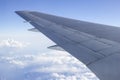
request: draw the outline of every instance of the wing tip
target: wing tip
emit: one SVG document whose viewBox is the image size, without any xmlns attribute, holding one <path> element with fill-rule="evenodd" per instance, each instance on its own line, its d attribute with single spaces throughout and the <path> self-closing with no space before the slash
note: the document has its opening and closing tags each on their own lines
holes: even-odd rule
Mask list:
<svg viewBox="0 0 120 80">
<path fill-rule="evenodd" d="M 19 11 L 15 11 L 16 14 L 26 13 L 33 12 L 31 11 L 25 10 L 21 10 Z"/>
</svg>

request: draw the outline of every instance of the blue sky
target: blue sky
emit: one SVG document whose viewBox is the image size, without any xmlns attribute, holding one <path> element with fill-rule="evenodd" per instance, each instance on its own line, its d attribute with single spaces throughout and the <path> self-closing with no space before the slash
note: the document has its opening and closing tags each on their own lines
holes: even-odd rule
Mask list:
<svg viewBox="0 0 120 80">
<path fill-rule="evenodd" d="M 118 0 L 51 0 L 53 1 L 49 0 L 1 0 L 0 3 L 0 12 L 1 16 L 0 21 L 1 19 L 0 25 L 0 29 L 1 35 L 5 35 L 12 34 L 10 35 L 18 34 L 19 36 L 24 34 L 27 33 L 26 29 L 31 28 L 31 25 L 27 24 L 25 24 L 21 21 L 25 21 L 19 17 L 19 16 L 14 13 L 14 11 L 23 10 L 27 10 L 38 11 L 52 14 L 62 16 L 76 19 L 93 22 L 105 24 L 111 25 L 120 26 L 120 15 L 119 17 L 120 11 L 120 4 L 119 6 L 120 1 Z M 28 33 L 29 35 L 29 32 Z"/>
<path fill-rule="evenodd" d="M 56 62 L 60 67 L 61 62 L 63 66 L 64 65 L 67 70 L 69 70 L 69 65 L 71 65 L 71 61 L 76 64 L 79 61 L 75 61 L 71 58 L 66 59 L 66 62 L 64 61 L 63 57 L 65 56 L 67 57 L 65 53 L 63 56 L 61 56 L 60 61 L 54 56 L 53 55 L 57 55 L 58 58 L 61 54 L 62 53 L 60 52 L 56 52 L 54 51 L 49 53 L 49 50 L 45 48 L 53 44 L 55 44 L 51 41 L 41 33 L 36 33 L 27 31 L 27 29 L 33 28 L 32 27 L 30 24 L 26 23 L 23 22 L 25 21 L 13 12 L 15 11 L 24 10 L 37 11 L 55 15 L 72 18 L 75 19 L 87 21 L 104 24 L 116 26 L 120 27 L 120 0 L 0 0 L 0 45 L 0 55 L 8 55 L 6 56 L 1 56 L 0 59 L 0 65 L 3 65 L 3 68 L 4 68 L 2 61 L 3 60 L 8 61 L 13 64 L 13 63 L 19 65 L 23 66 L 23 64 L 28 66 L 29 67 L 33 66 L 34 64 L 39 65 L 44 65 L 44 63 L 40 63 L 43 61 L 40 62 L 39 61 L 45 57 L 47 63 L 50 61 L 46 58 L 50 58 L 52 63 L 51 66 L 53 66 L 56 70 Z M 30 58 L 32 58 L 33 59 L 33 63 L 30 63 L 30 61 L 26 59 Z M 34 56 L 30 54 L 28 58 L 28 55 L 29 53 L 36 53 L 36 55 L 34 54 Z M 44 52 L 46 53 L 47 51 L 47 57 L 43 54 Z M 1 66 L 0 68 L 0 72 L 2 70 Z M 37 53 L 42 53 L 42 55 L 41 55 Z M 23 56 L 18 56 L 21 54 Z M 21 59 L 22 57 L 23 61 L 19 59 Z M 5 63 L 3 63 L 6 65 L 9 65 Z M 66 65 L 62 63 L 66 63 L 67 63 Z M 27 52 L 27 57 L 26 56 L 25 52 L 26 54 Z M 56 54 L 56 53 L 60 53 L 60 54 Z M 52 55 L 48 55 L 48 54 L 52 54 Z M 81 70 L 81 66 L 79 69 Z M 82 80 L 86 80 L 88 79 L 84 79 Z M 72 66 L 73 67 L 72 65 L 70 68 L 70 70 Z M 27 48 L 24 47 L 27 46 Z M 5 70 L 7 70 L 6 69 L 2 69 Z M 35 64 L 38 63 L 40 64 Z M 42 68 L 44 67 L 39 67 Z M 82 73 L 85 71 L 81 72 Z M 12 58 L 11 56 L 12 54 Z"/>
</svg>

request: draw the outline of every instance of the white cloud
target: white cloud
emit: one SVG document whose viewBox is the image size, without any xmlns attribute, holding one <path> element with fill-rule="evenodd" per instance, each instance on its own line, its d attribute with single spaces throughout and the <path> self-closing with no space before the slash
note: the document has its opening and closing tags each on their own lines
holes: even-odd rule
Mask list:
<svg viewBox="0 0 120 80">
<path fill-rule="evenodd" d="M 15 60 L 12 60 L 8 62 L 15 65 L 24 66 L 25 64 L 23 62 L 18 60 L 19 61 Z"/>
<path fill-rule="evenodd" d="M 56 78 L 56 80 L 77 80 L 76 77 L 77 76 L 68 76 L 66 77 L 65 75 L 57 73 L 52 73 L 52 76 Z"/>
<path fill-rule="evenodd" d="M 16 65 L 14 66 L 19 67 L 25 70 L 24 71 L 24 72 L 29 73 L 29 72 L 34 74 L 32 74 L 32 75 L 31 77 L 31 75 L 31 73 L 29 77 L 32 78 L 34 78 L 32 76 L 35 76 L 34 80 L 40 80 L 38 79 L 46 80 L 43 78 L 48 77 L 51 79 L 49 80 L 92 80 L 96 78 L 96 80 L 98 80 L 94 74 L 89 70 L 88 70 L 84 64 L 80 62 L 76 59 L 70 55 L 66 52 L 58 51 L 54 51 L 53 49 L 53 51 L 45 53 L 33 54 L 25 54 L 21 56 L 17 55 L 19 56 L 5 57 L 0 58 L 2 59 L 2 60 L 7 62 L 12 65 Z M 40 77 L 33 73 L 37 73 L 39 74 L 40 73 L 50 73 L 50 74 L 45 76 L 45 74 L 43 77 L 39 78 Z M 25 71 L 27 68 L 31 68 L 29 70 Z M 66 74 L 67 72 L 67 76 Z M 17 75 L 16 73 L 15 75 Z M 23 73 L 22 74 L 23 76 Z"/>
<path fill-rule="evenodd" d="M 0 61 L 6 63 L 7 64 L 11 64 L 13 66 L 25 67 L 26 63 L 25 62 L 20 60 L 15 57 L 0 57 Z"/>
<path fill-rule="evenodd" d="M 3 66 L 7 64 L 9 67 L 11 69 L 5 72 L 11 74 L 11 71 L 19 71 L 19 69 L 21 73 L 17 72 L 15 72 L 14 76 L 20 76 L 20 74 L 23 75 L 26 73 L 31 73 L 30 75 L 30 79 L 25 79 L 27 80 L 31 80 L 32 77 L 33 79 L 34 80 L 38 80 L 42 79 L 43 80 L 47 80 L 43 78 L 47 77 L 46 76 L 50 78 L 50 80 L 92 80 L 96 78 L 96 80 L 98 80 L 94 74 L 82 63 L 76 59 L 66 52 L 52 50 L 50 53 L 50 51 L 45 53 L 28 54 L 28 52 L 24 54 L 21 55 L 17 54 L 18 55 L 13 54 L 12 56 L 10 55 L 1 56 L 0 59 L 0 69 L 2 64 L 2 66 Z M 8 48 L 9 51 L 8 52 L 14 53 L 14 50 L 16 50 L 16 48 L 23 48 L 29 45 L 28 43 L 24 42 L 17 41 L 13 39 L 6 39 L 8 40 L 4 40 L 0 41 L 0 49 L 2 50 L 1 48 Z M 39 78 L 39 76 L 35 76 L 37 75 L 33 73 L 40 73 L 44 74 L 45 73 L 49 73 L 49 75 L 43 76 Z M 24 80 L 24 78 L 21 78 L 21 80 Z M 19 51 L 22 49 L 17 50 Z M 23 69 L 23 71 L 20 70 Z M 5 70 L 7 69 L 2 69 Z M 6 75 L 5 77 L 7 77 Z M 34 76 L 36 77 L 33 77 Z"/>
<path fill-rule="evenodd" d="M 4 47 L 17 48 L 22 48 L 27 46 L 28 44 L 29 46 L 29 43 L 21 42 L 17 41 L 13 39 L 6 39 L 8 40 L 4 40 L 0 41 L 0 47 Z"/>
<path fill-rule="evenodd" d="M 53 49 L 53 51 L 46 53 L 41 53 L 37 55 L 27 55 L 27 57 L 33 59 L 29 62 L 32 62 L 29 64 L 27 65 L 32 65 L 31 63 L 38 64 L 39 66 L 39 64 L 44 65 L 33 69 L 32 68 L 32 72 L 37 72 L 40 73 L 38 72 L 46 73 L 44 72 L 52 73 L 52 76 L 56 77 L 56 80 L 80 80 L 78 79 L 83 80 L 94 80 L 92 79 L 96 78 L 96 80 L 98 80 L 94 74 L 82 63 L 70 55 L 66 52 L 58 51 L 54 51 Z M 68 73 L 72 74 L 71 73 L 73 74 L 69 76 L 67 76 L 64 74 L 58 74 L 61 73 Z M 29 63 L 28 61 L 27 63 Z"/>
</svg>

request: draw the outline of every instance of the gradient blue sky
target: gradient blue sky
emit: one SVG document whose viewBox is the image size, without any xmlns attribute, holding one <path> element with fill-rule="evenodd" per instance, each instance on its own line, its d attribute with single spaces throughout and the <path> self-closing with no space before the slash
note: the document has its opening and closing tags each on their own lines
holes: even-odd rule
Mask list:
<svg viewBox="0 0 120 80">
<path fill-rule="evenodd" d="M 30 10 L 43 12 L 53 14 L 62 16 L 67 17 L 69 17 L 82 20 L 94 22 L 106 24 L 120 26 L 120 15 L 119 17 L 120 11 L 120 4 L 119 6 L 120 0 L 0 0 L 0 12 L 1 16 L 0 21 L 0 32 L 4 34 L 11 33 L 22 33 L 20 32 L 26 29 L 26 24 L 23 24 L 22 22 L 23 20 L 14 13 L 14 11 L 21 10 Z"/>
<path fill-rule="evenodd" d="M 33 27 L 27 23 L 23 23 L 24 20 L 14 13 L 14 11 L 23 10 L 27 10 L 38 11 L 52 14 L 62 16 L 76 19 L 93 22 L 98 23 L 107 24 L 109 25 L 120 26 L 120 0 L 0 0 L 0 36 L 0 40 L 3 39 L 9 38 L 13 38 L 25 40 L 29 40 L 33 41 L 36 39 L 38 39 L 38 40 L 35 41 L 39 41 L 39 40 L 38 36 L 39 38 L 40 33 L 37 33 L 29 32 L 26 30 Z"/>
</svg>

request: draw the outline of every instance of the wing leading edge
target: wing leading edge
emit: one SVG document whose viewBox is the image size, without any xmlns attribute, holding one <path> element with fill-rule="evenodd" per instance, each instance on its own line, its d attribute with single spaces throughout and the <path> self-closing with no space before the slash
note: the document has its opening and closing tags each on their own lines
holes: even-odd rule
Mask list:
<svg viewBox="0 0 120 80">
<path fill-rule="evenodd" d="M 75 20 L 65 18 L 61 17 L 54 16 L 42 13 L 30 11 L 16 11 L 16 13 L 22 17 L 28 22 L 35 27 L 35 29 L 39 30 L 41 32 L 52 40 L 59 46 L 81 61 L 88 67 L 102 80 L 118 80 L 120 77 L 120 61 L 120 48 L 119 37 L 118 40 L 116 35 L 114 40 L 113 38 L 113 33 L 114 34 L 118 34 L 117 33 L 120 32 L 120 28 L 109 26 L 98 24 L 97 24 L 86 22 Z M 101 32 L 105 32 L 106 30 L 105 35 L 100 35 L 100 31 Z M 108 35 L 113 28 L 112 35 L 112 36 Z M 91 26 L 92 25 L 94 25 L 94 27 Z M 88 26 L 89 28 L 89 30 L 88 31 Z M 97 28 L 95 28 L 96 25 Z M 97 32 L 94 31 L 97 30 Z M 84 28 L 81 27 L 83 26 Z M 79 23 L 79 27 L 78 25 Z M 85 27 L 86 25 L 87 27 Z M 98 32 L 99 34 L 97 34 Z M 69 23 L 70 22 L 72 23 Z M 98 28 L 100 29 L 97 29 Z M 116 30 L 116 33 L 115 32 Z"/>
</svg>

